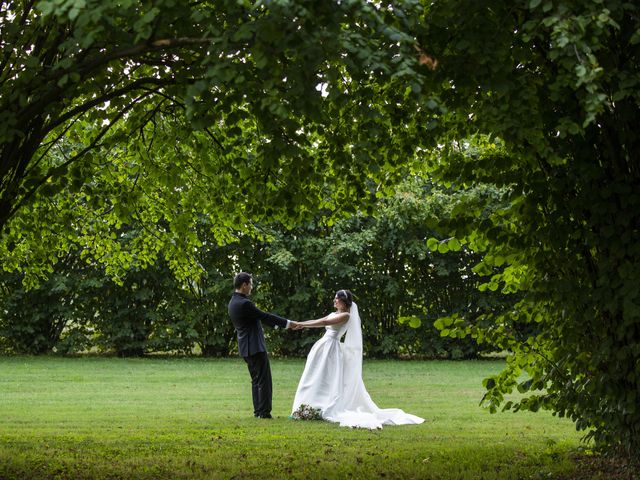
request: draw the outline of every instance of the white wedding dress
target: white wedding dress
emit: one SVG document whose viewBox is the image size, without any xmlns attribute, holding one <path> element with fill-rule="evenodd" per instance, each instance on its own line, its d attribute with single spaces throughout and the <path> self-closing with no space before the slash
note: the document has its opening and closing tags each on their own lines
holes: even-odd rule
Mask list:
<svg viewBox="0 0 640 480">
<path fill-rule="evenodd" d="M 326 326 L 325 335 L 314 344 L 308 355 L 304 370 L 295 395 L 292 413 L 304 404 L 321 410 L 323 419 L 345 426 L 374 429 L 387 425 L 421 424 L 424 419 L 397 409 L 381 409 L 373 402 L 364 385 L 362 378 L 362 343 L 361 322 L 357 306 L 354 302 L 351 307 L 349 320 L 343 324 Z M 345 334 L 345 342 L 339 341 Z"/>
</svg>

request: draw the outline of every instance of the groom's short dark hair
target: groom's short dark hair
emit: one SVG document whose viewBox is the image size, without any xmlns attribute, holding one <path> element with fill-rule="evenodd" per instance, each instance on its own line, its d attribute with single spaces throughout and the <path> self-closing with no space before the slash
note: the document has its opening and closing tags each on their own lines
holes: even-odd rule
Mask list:
<svg viewBox="0 0 640 480">
<path fill-rule="evenodd" d="M 235 289 L 239 289 L 243 284 L 251 282 L 252 278 L 251 274 L 244 272 L 240 272 L 235 276 L 234 281 L 234 287 Z"/>
</svg>

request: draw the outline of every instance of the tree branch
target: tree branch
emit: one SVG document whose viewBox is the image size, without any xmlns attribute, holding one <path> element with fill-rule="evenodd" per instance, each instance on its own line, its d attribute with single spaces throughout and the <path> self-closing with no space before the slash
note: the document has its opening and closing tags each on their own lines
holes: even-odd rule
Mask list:
<svg viewBox="0 0 640 480">
<path fill-rule="evenodd" d="M 60 134 L 54 139 L 44 144 L 39 145 L 46 148 L 38 158 L 29 168 L 25 169 L 24 176 L 29 176 L 32 171 L 35 170 L 40 163 L 46 156 L 49 151 L 55 146 L 56 146 L 61 138 L 65 136 L 65 135 L 78 120 L 76 118 L 73 122 L 66 126 Z"/>
<path fill-rule="evenodd" d="M 100 97 L 91 100 L 70 110 L 48 124 L 46 130 L 47 132 L 62 124 L 74 116 L 85 113 L 90 109 L 107 101 L 138 89 L 142 89 L 146 84 L 154 84 L 158 86 L 164 86 L 171 85 L 175 81 L 172 79 L 162 79 L 151 77 L 145 77 L 134 81 L 121 89 L 115 90 Z"/>
<path fill-rule="evenodd" d="M 212 40 L 205 38 L 177 38 L 175 39 L 161 39 L 146 43 L 120 49 L 104 55 L 99 56 L 79 66 L 78 71 L 90 71 L 113 60 L 124 58 L 132 58 L 149 52 L 166 50 L 185 46 L 202 45 L 212 44 Z"/>
<path fill-rule="evenodd" d="M 105 126 L 99 134 L 92 140 L 91 144 L 63 163 L 53 168 L 22 197 L 19 201 L 14 204 L 5 218 L 5 222 L 9 219 L 35 194 L 37 190 L 53 176 L 55 170 L 66 167 L 96 147 L 98 143 L 117 122 L 131 109 L 141 100 L 145 97 L 151 95 L 151 93 L 144 93 L 135 99 L 125 108 L 119 112 L 117 114 L 109 124 Z"/>
</svg>

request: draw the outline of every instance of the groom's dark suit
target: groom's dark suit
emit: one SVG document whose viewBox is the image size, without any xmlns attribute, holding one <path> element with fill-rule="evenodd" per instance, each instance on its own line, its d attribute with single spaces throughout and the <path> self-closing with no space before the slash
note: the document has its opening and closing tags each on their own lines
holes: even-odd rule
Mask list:
<svg viewBox="0 0 640 480">
<path fill-rule="evenodd" d="M 287 319 L 259 310 L 246 295 L 235 291 L 228 305 L 229 314 L 237 333 L 239 354 L 243 357 L 248 366 L 252 381 L 252 393 L 255 416 L 269 418 L 272 407 L 272 383 L 270 367 L 264 335 L 261 322 L 273 327 L 287 328 Z"/>
</svg>

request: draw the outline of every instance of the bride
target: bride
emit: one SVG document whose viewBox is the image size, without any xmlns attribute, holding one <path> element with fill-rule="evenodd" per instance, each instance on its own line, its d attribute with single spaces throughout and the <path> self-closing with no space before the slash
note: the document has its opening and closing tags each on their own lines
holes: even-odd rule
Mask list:
<svg viewBox="0 0 640 480">
<path fill-rule="evenodd" d="M 323 337 L 314 344 L 308 355 L 305 367 L 296 392 L 292 411 L 295 412 L 304 404 L 320 410 L 323 419 L 345 426 L 365 428 L 382 428 L 383 424 L 389 425 L 418 424 L 425 421 L 421 418 L 398 409 L 381 409 L 373 402 L 364 385 L 362 378 L 362 341 L 361 322 L 357 306 L 348 290 L 340 290 L 335 294 L 334 303 L 336 311 L 320 319 L 299 322 L 298 328 L 316 328 L 325 327 L 326 331 Z M 344 334 L 344 342 L 339 341 Z"/>
</svg>

